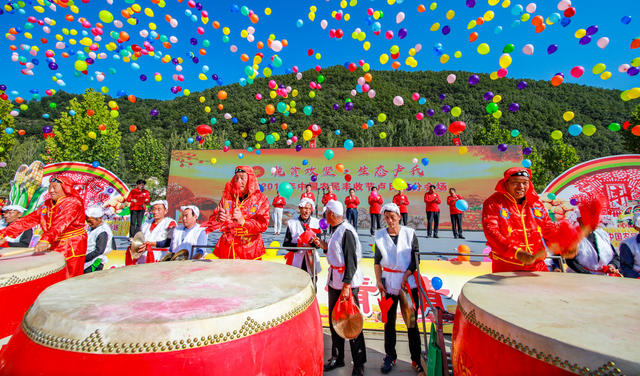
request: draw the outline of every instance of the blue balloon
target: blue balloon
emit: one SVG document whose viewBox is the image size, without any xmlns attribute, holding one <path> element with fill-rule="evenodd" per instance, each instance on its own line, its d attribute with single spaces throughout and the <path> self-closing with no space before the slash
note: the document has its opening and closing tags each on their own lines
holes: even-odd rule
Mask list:
<svg viewBox="0 0 640 376">
<path fill-rule="evenodd" d="M 568 26 L 571 22 L 571 19 L 566 17 L 563 17 L 560 22 L 563 27 L 564 27 Z"/>
<path fill-rule="evenodd" d="M 77 113 L 73 110 L 69 110 L 69 115 L 71 116 L 75 116 L 76 114 Z"/>
<path fill-rule="evenodd" d="M 522 166 L 526 168 L 530 168 L 532 164 L 531 160 L 527 159 L 523 159 L 522 163 L 521 161 Z"/>
<path fill-rule="evenodd" d="M 188 117 L 186 116 L 182 116 L 181 120 L 182 120 L 183 123 L 187 123 L 188 121 Z"/>
<path fill-rule="evenodd" d="M 307 165 L 308 164 L 308 160 L 304 159 L 302 162 L 303 165 Z"/>
<path fill-rule="evenodd" d="M 243 153 L 239 153 L 238 156 L 239 159 L 242 159 L 244 157 Z"/>
<path fill-rule="evenodd" d="M 347 150 L 351 150 L 354 146 L 354 142 L 350 139 L 348 139 L 344 141 L 344 148 Z"/>
<path fill-rule="evenodd" d="M 339 136 L 341 133 L 341 131 L 340 130 L 336 130 L 335 133 L 335 134 Z"/>
<path fill-rule="evenodd" d="M 626 25 L 630 23 L 632 19 L 632 17 L 630 16 L 624 16 L 623 18 L 622 16 L 621 22 Z"/>
<path fill-rule="evenodd" d="M 95 162 L 92 162 L 92 166 L 95 168 L 99 167 L 100 165 L 101 164 L 97 161 L 93 161 Z"/>
<path fill-rule="evenodd" d="M 13 130 L 15 129 L 8 127 L 6 128 L 4 129 L 6 130 L 4 130 L 6 134 L 11 134 L 15 131 Z"/>
<path fill-rule="evenodd" d="M 429 163 L 429 159 L 425 157 L 424 159 L 423 157 L 421 161 L 424 166 L 427 166 Z"/>
<path fill-rule="evenodd" d="M 192 137 L 189 137 L 187 140 L 188 143 L 191 144 L 195 141 L 194 140 Z"/>
<path fill-rule="evenodd" d="M 582 132 L 582 126 L 578 124 L 573 124 L 568 128 L 568 132 L 570 135 L 575 137 L 580 135 Z"/>
<path fill-rule="evenodd" d="M 441 278 L 437 277 L 433 277 L 431 280 L 431 284 L 434 290 L 438 290 L 443 286 L 443 282 Z"/>
<path fill-rule="evenodd" d="M 259 184 L 260 192 L 264 192 L 264 186 L 261 184 Z"/>
<path fill-rule="evenodd" d="M 466 200 L 457 200 L 455 204 L 455 206 L 458 210 L 465 211 L 467 210 L 469 206 Z"/>
<path fill-rule="evenodd" d="M 412 185 L 412 190 L 418 190 L 418 188 L 417 184 L 413 184 L 415 185 Z"/>
</svg>

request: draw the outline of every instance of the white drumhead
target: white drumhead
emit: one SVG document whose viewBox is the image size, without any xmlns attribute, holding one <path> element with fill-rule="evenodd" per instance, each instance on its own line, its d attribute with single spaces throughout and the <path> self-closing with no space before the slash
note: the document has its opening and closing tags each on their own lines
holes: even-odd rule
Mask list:
<svg viewBox="0 0 640 376">
<path fill-rule="evenodd" d="M 295 316 L 306 309 L 316 298 L 309 275 L 300 269 L 281 264 L 262 261 L 234 260 L 190 260 L 129 266 L 88 274 L 58 283 L 43 292 L 26 315 L 22 325 L 25 333 L 36 342 L 52 347 L 82 352 L 119 353 L 170 351 L 219 343 L 248 336 L 273 327 Z"/>
<path fill-rule="evenodd" d="M 563 368 L 562 364 L 577 365 L 581 371 L 586 367 L 593 371 L 601 367 L 620 368 L 624 374 L 640 374 L 640 348 L 637 344 L 640 331 L 640 280 L 571 273 L 543 273 L 497 273 L 476 277 L 464 285 L 457 305 L 466 319 L 497 340 L 540 359 L 536 354 L 543 353 L 542 360 Z"/>
<path fill-rule="evenodd" d="M 14 285 L 38 279 L 57 272 L 65 268 L 66 264 L 64 257 L 59 252 L 49 252 L 39 255 L 35 255 L 31 252 L 13 256 L 0 257 L 0 288 Z M 25 249 L 23 248 L 0 248 L 0 255 Z"/>
</svg>

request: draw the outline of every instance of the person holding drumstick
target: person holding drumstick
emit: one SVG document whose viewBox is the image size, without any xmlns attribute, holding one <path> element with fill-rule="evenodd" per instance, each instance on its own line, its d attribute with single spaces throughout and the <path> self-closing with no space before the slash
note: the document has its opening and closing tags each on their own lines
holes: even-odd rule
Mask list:
<svg viewBox="0 0 640 376">
<path fill-rule="evenodd" d="M 418 302 L 418 290 L 413 273 L 416 269 L 415 255 L 419 250 L 419 245 L 414 229 L 400 225 L 401 217 L 400 208 L 394 202 L 382 206 L 382 215 L 388 227 L 375 232 L 375 243 L 374 266 L 378 290 L 383 294 L 383 298 L 391 298 L 392 302 L 386 314 L 386 321 L 384 325 L 384 345 L 386 354 L 381 369 L 382 374 L 388 374 L 395 365 L 397 357 L 396 348 L 396 314 L 400 293 L 409 286 L 413 301 Z M 423 372 L 420 357 L 421 348 L 419 332 L 417 325 L 412 328 L 407 325 L 409 347 L 413 366 L 418 373 Z M 414 314 L 417 321 L 417 309 Z"/>
<path fill-rule="evenodd" d="M 359 288 L 363 281 L 363 275 L 358 265 L 362 255 L 361 246 L 357 232 L 350 224 L 343 219 L 344 210 L 342 204 L 335 200 L 330 200 L 325 205 L 323 211 L 330 226 L 328 243 L 315 236 L 314 243 L 320 248 L 324 249 L 327 254 L 327 260 L 330 266 L 328 280 L 329 312 L 329 319 L 332 342 L 332 356 L 323 368 L 325 372 L 344 366 L 344 338 L 340 337 L 333 327 L 331 314 L 339 298 L 349 299 L 350 292 L 355 298 L 355 303 L 359 306 L 358 298 Z M 349 341 L 354 364 L 352 375 L 363 375 L 366 358 L 366 349 L 364 336 L 362 332 L 357 337 Z"/>
<path fill-rule="evenodd" d="M 172 241 L 173 231 L 176 226 L 176 222 L 173 218 L 167 217 L 168 209 L 168 202 L 165 200 L 157 200 L 150 203 L 153 218 L 153 222 L 145 222 L 142 226 L 141 231 L 144 235 L 145 243 L 141 245 L 138 249 L 131 249 L 131 245 L 125 255 L 125 265 L 129 265 L 160 262 L 167 253 Z"/>
<path fill-rule="evenodd" d="M 2 215 L 5 222 L 3 228 L 9 225 L 19 219 L 23 214 L 26 209 L 19 205 L 10 205 L 2 207 Z M 14 238 L 5 237 L 5 244 L 0 246 L 13 247 L 29 247 L 31 240 L 33 236 L 33 229 L 29 228 L 21 234 Z"/>
<path fill-rule="evenodd" d="M 552 221 L 534 189 L 531 179 L 531 170 L 523 167 L 515 167 L 504 171 L 504 177 L 496 184 L 495 191 L 483 204 L 482 219 L 483 230 L 487 239 L 487 244 L 491 249 L 490 258 L 492 258 L 492 272 L 525 271 L 549 271 L 544 261 L 546 257 L 545 240 L 556 232 L 556 226 Z"/>
<path fill-rule="evenodd" d="M 4 229 L 0 230 L 0 242 L 3 242 L 5 237 L 15 237 L 39 224 L 43 232 L 38 242 L 34 248 L 35 252 L 41 252 L 54 251 L 62 253 L 66 259 L 68 276 L 71 277 L 83 274 L 85 257 L 87 246 L 87 234 L 85 228 L 85 214 L 84 201 L 73 186 L 73 182 L 68 176 L 56 175 L 51 177 L 48 189 L 49 198 L 37 209 L 30 214 L 17 220 Z"/>
</svg>

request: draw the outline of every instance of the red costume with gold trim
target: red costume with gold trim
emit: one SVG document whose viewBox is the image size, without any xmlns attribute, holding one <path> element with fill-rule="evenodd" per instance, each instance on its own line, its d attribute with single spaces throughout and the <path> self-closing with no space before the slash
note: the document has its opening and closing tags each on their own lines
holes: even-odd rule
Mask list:
<svg viewBox="0 0 640 376">
<path fill-rule="evenodd" d="M 208 233 L 218 229 L 223 233 L 215 248 L 214 253 L 217 257 L 224 259 L 258 259 L 265 253 L 265 249 L 261 233 L 267 230 L 270 217 L 270 207 L 268 198 L 260 192 L 258 181 L 252 168 L 248 166 L 237 166 L 248 174 L 247 189 L 247 194 L 244 200 L 240 197 L 235 196 L 233 192 L 236 177 L 226 184 L 222 197 L 208 222 L 202 225 Z M 217 220 L 218 213 L 223 209 L 231 217 L 236 205 L 241 210 L 245 223 L 241 224 L 231 220 L 221 222 Z"/>
<path fill-rule="evenodd" d="M 529 181 L 529 188 L 523 201 L 519 204 L 516 199 L 506 191 L 505 182 L 515 173 L 526 170 L 531 177 L 531 170 L 515 167 L 505 171 L 503 179 L 499 181 L 495 188 L 496 192 L 489 197 L 483 204 L 482 219 L 483 230 L 487 239 L 487 244 L 491 249 L 490 258 L 492 258 L 492 272 L 523 271 L 548 271 L 543 260 L 536 260 L 533 264 L 525 265 L 516 259 L 515 255 L 517 250 L 531 254 L 545 249 L 545 240 L 556 232 L 556 225 L 553 223 L 534 189 L 533 184 Z"/>
<path fill-rule="evenodd" d="M 61 182 L 65 196 L 60 198 L 55 204 L 49 197 L 37 210 L 26 216 L 19 219 L 4 229 L 0 230 L 0 235 L 14 237 L 19 235 L 26 230 L 40 225 L 43 233 L 39 241 L 49 243 L 51 250 L 64 254 L 67 264 L 67 274 L 71 277 L 83 274 L 87 242 L 87 234 L 85 228 L 85 209 L 83 200 L 73 187 L 73 181 L 65 176 L 55 176 L 54 178 Z"/>
</svg>

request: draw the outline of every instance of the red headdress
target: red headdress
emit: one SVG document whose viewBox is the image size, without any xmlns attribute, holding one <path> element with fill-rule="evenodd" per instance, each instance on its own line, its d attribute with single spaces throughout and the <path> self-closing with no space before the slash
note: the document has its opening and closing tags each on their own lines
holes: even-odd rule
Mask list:
<svg viewBox="0 0 640 376">
<path fill-rule="evenodd" d="M 62 186 L 65 196 L 73 196 L 79 199 L 84 204 L 84 200 L 78 191 L 74 187 L 74 182 L 69 176 L 65 176 L 61 174 L 58 174 L 51 177 L 50 182 L 59 182 Z"/>
<path fill-rule="evenodd" d="M 244 172 L 248 174 L 248 180 L 246 186 L 247 197 L 252 195 L 260 191 L 259 185 L 255 174 L 252 167 L 247 166 L 237 166 L 235 170 L 236 174 L 239 172 Z M 230 181 L 226 183 L 224 193 L 232 198 L 236 198 L 237 194 L 235 191 L 235 183 L 237 179 L 237 175 L 234 176 Z"/>
<path fill-rule="evenodd" d="M 503 193 L 507 193 L 505 184 L 510 177 L 515 176 L 526 176 L 529 180 L 529 187 L 525 195 L 529 202 L 534 202 L 539 200 L 538 194 L 535 191 L 533 183 L 531 181 L 532 173 L 530 169 L 522 167 L 514 167 L 507 169 L 504 173 L 503 178 L 496 184 L 495 191 Z"/>
</svg>

